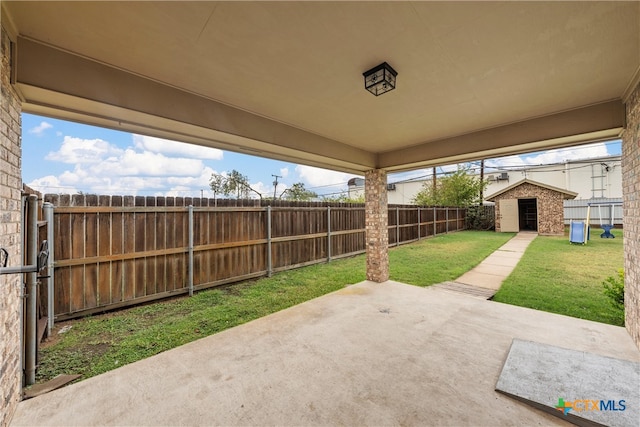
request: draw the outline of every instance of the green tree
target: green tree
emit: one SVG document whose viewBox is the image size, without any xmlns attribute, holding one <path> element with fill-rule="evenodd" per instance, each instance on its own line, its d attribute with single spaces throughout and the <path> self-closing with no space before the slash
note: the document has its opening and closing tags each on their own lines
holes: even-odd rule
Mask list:
<svg viewBox="0 0 640 427">
<path fill-rule="evenodd" d="M 235 194 L 237 199 L 248 198 L 248 194 L 250 188 L 248 180 L 248 177 L 236 170 L 234 168 L 228 175 L 225 183 L 223 191 L 225 195 Z"/>
<path fill-rule="evenodd" d="M 304 183 L 300 182 L 294 184 L 284 192 L 284 197 L 289 200 L 306 201 L 310 200 L 317 197 L 316 193 L 305 188 Z"/>
<path fill-rule="evenodd" d="M 356 197 L 349 197 L 347 192 L 337 195 L 327 196 L 323 196 L 323 201 L 327 202 L 340 203 L 352 203 L 356 204 L 365 203 L 365 196 L 363 195 Z"/>
<path fill-rule="evenodd" d="M 214 194 L 222 194 L 226 196 L 234 195 L 237 199 L 245 198 L 249 198 L 250 192 L 255 192 L 262 200 L 262 195 L 249 185 L 248 177 L 234 169 L 226 175 L 212 174 L 209 184 Z"/>
<path fill-rule="evenodd" d="M 479 204 L 481 203 L 480 196 L 481 190 L 485 189 L 487 185 L 487 181 L 482 181 L 477 177 L 469 175 L 467 169 L 461 168 L 454 173 L 438 179 L 435 188 L 433 186 L 431 182 L 425 182 L 422 188 L 416 195 L 413 200 L 414 203 L 425 206 L 445 206 L 466 207 Z"/>
<path fill-rule="evenodd" d="M 219 194 L 224 194 L 225 185 L 226 179 L 227 178 L 222 175 L 218 174 L 212 174 L 209 183 L 210 187 L 214 194 L 214 199 Z"/>
</svg>

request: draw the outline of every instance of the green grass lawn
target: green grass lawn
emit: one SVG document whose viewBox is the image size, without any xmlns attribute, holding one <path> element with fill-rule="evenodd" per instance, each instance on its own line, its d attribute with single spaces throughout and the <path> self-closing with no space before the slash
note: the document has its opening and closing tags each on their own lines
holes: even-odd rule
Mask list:
<svg viewBox="0 0 640 427">
<path fill-rule="evenodd" d="M 454 280 L 477 265 L 489 255 L 513 237 L 516 233 L 500 233 L 480 231 L 467 231 L 439 236 L 389 250 L 391 280 L 421 286 L 427 286 L 446 281 Z"/>
<path fill-rule="evenodd" d="M 280 273 L 272 277 L 199 292 L 192 297 L 182 297 L 110 313 L 57 324 L 56 330 L 68 325 L 73 327 L 65 334 L 55 334 L 52 340 L 41 350 L 37 381 L 42 382 L 61 374 L 81 374 L 83 379 L 90 377 L 249 321 L 365 280 L 365 256 L 361 255 L 349 258 Z M 507 233 L 465 231 L 439 236 L 390 250 L 391 279 L 420 286 L 426 286 L 456 278 L 476 265 L 514 235 Z"/>
<path fill-rule="evenodd" d="M 594 229 L 588 245 L 570 245 L 567 236 L 559 237 L 539 236 L 531 243 L 520 262 L 495 296 L 494 301 L 502 302 L 594 321 L 623 326 L 624 318 L 623 311 L 612 306 L 609 299 L 604 295 L 602 282 L 609 276 L 617 276 L 617 271 L 624 267 L 622 230 L 613 230 L 616 239 L 602 239 L 598 236 L 602 230 Z"/>
</svg>

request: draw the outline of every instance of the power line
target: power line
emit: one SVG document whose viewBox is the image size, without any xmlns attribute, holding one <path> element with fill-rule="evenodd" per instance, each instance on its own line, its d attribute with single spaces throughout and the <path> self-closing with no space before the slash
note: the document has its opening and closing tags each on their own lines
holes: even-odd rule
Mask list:
<svg viewBox="0 0 640 427">
<path fill-rule="evenodd" d="M 495 166 L 485 165 L 485 173 L 494 173 L 502 171 L 515 172 L 545 173 L 550 172 L 567 171 L 580 169 L 589 167 L 594 164 L 603 162 L 596 161 L 603 158 L 594 158 L 592 161 L 585 160 L 565 162 L 570 164 L 577 163 L 583 163 L 585 164 L 568 167 L 564 166 L 560 168 L 552 169 L 541 169 L 549 166 L 562 165 L 566 163 L 555 163 L 547 165 L 507 165 Z M 417 181 L 424 181 L 428 178 L 432 178 L 433 174 L 431 173 L 401 180 L 388 182 L 391 184 L 400 184 Z M 622 162 L 619 160 L 611 160 L 606 163 L 617 167 Z M 442 170 L 436 173 L 436 176 L 444 176 L 455 172 L 456 171 L 448 172 Z M 480 165 L 466 169 L 470 172 L 478 172 L 481 170 Z"/>
<path fill-rule="evenodd" d="M 318 185 L 320 186 L 307 187 L 307 189 L 314 189 L 330 187 L 338 186 L 348 184 L 348 180 L 347 182 L 343 182 L 332 184 Z"/>
</svg>

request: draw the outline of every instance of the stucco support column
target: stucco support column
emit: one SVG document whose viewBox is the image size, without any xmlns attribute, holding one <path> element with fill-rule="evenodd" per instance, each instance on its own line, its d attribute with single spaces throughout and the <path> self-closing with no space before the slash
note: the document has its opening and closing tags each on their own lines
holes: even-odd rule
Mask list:
<svg viewBox="0 0 640 427">
<path fill-rule="evenodd" d="M 376 169 L 365 172 L 365 208 L 366 238 L 366 276 L 368 280 L 380 283 L 389 280 L 388 235 L 387 178 L 385 170 Z"/>
<path fill-rule="evenodd" d="M 623 205 L 624 227 L 624 260 L 625 282 L 625 326 L 636 344 L 640 349 L 640 84 L 626 102 L 627 125 L 623 135 L 622 158 Z"/>
</svg>

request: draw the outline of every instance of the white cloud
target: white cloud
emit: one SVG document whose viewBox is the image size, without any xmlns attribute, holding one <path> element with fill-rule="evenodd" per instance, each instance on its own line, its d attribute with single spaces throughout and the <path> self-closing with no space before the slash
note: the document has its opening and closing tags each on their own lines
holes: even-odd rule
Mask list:
<svg viewBox="0 0 640 427">
<path fill-rule="evenodd" d="M 198 158 L 170 157 L 166 154 L 145 150 L 142 142 L 135 147 L 131 146 L 124 149 L 101 139 L 84 139 L 65 136 L 59 150 L 49 153 L 46 160 L 74 164 L 73 169 L 68 169 L 56 176 L 51 175 L 32 181 L 33 187 L 45 193 L 75 193 L 80 190 L 86 193 L 135 195 L 139 193 L 148 194 L 154 189 L 163 194 L 168 189 L 174 194 L 199 196 L 201 191 L 209 191 L 209 179 L 214 170 Z M 187 190 L 194 194 L 186 194 Z M 171 150 L 163 150 L 167 153 Z"/>
<path fill-rule="evenodd" d="M 38 126 L 34 127 L 28 131 L 28 132 L 37 136 L 42 136 L 47 129 L 53 128 L 53 124 L 52 126 L 49 122 L 42 121 Z"/>
<path fill-rule="evenodd" d="M 280 174 L 283 178 L 287 178 L 289 174 L 289 169 L 285 167 L 280 169 Z"/>
<path fill-rule="evenodd" d="M 74 172 L 68 171 L 63 172 L 59 177 L 59 183 L 66 185 L 75 185 L 80 183 L 84 184 L 84 180 L 87 176 L 86 171 L 78 167 Z M 94 175 L 93 180 L 97 179 Z"/>
<path fill-rule="evenodd" d="M 255 183 L 250 183 L 250 187 L 261 194 L 263 198 L 264 197 L 273 197 L 274 188 L 272 184 L 265 184 L 260 181 Z M 279 182 L 278 184 L 276 197 L 278 197 L 283 190 L 287 187 Z M 250 198 L 257 197 L 257 194 L 251 191 Z"/>
<path fill-rule="evenodd" d="M 67 136 L 66 135 L 59 150 L 55 152 L 51 152 L 44 158 L 48 160 L 74 164 L 94 163 L 101 162 L 106 156 L 119 156 L 122 152 L 122 150 L 106 141 L 99 139 L 84 139 Z"/>
<path fill-rule="evenodd" d="M 111 157 L 104 160 L 93 168 L 95 172 L 101 174 L 107 174 L 119 176 L 191 176 L 204 168 L 204 164 L 201 160 L 181 158 L 170 158 L 158 153 L 153 153 L 147 151 L 140 153 L 128 148 L 118 157 Z"/>
<path fill-rule="evenodd" d="M 596 143 L 587 145 L 550 150 L 529 155 L 509 156 L 488 161 L 486 166 L 495 167 L 503 166 L 508 167 L 514 167 L 532 165 L 542 165 L 560 163 L 571 160 L 575 160 L 608 156 L 608 151 L 605 143 Z"/>
<path fill-rule="evenodd" d="M 157 153 L 165 154 L 171 157 L 177 157 L 212 160 L 223 160 L 223 151 L 218 149 L 180 142 L 142 135 L 134 134 L 133 139 L 134 147 L 141 150 Z"/>
<path fill-rule="evenodd" d="M 317 168 L 316 167 L 301 165 L 297 165 L 295 170 L 300 178 L 306 185 L 308 187 L 315 187 L 328 186 L 343 187 L 346 189 L 347 181 L 354 176 L 352 174 Z"/>
<path fill-rule="evenodd" d="M 192 174 L 185 176 L 171 176 L 166 179 L 167 184 L 172 185 L 184 186 L 193 187 L 198 187 L 208 191 L 209 187 L 209 181 L 212 174 L 216 174 L 216 171 L 209 167 L 206 166 L 199 170 L 199 174 Z"/>
<path fill-rule="evenodd" d="M 200 197 L 200 191 L 194 190 L 190 187 L 186 186 L 176 186 L 165 192 L 161 193 L 157 193 L 156 196 L 178 197 Z M 209 196 L 204 196 L 207 197 Z"/>
<path fill-rule="evenodd" d="M 63 186 L 59 179 L 52 175 L 48 175 L 43 177 L 35 179 L 27 184 L 28 186 L 37 190 L 43 193 L 53 193 L 74 194 L 79 191 L 73 186 Z"/>
<path fill-rule="evenodd" d="M 570 160 L 582 159 L 607 156 L 608 154 L 607 148 L 604 142 L 580 147 L 571 147 L 547 151 L 536 155 L 535 156 L 525 157 L 525 161 L 528 164 L 548 164 L 564 162 Z"/>
</svg>

